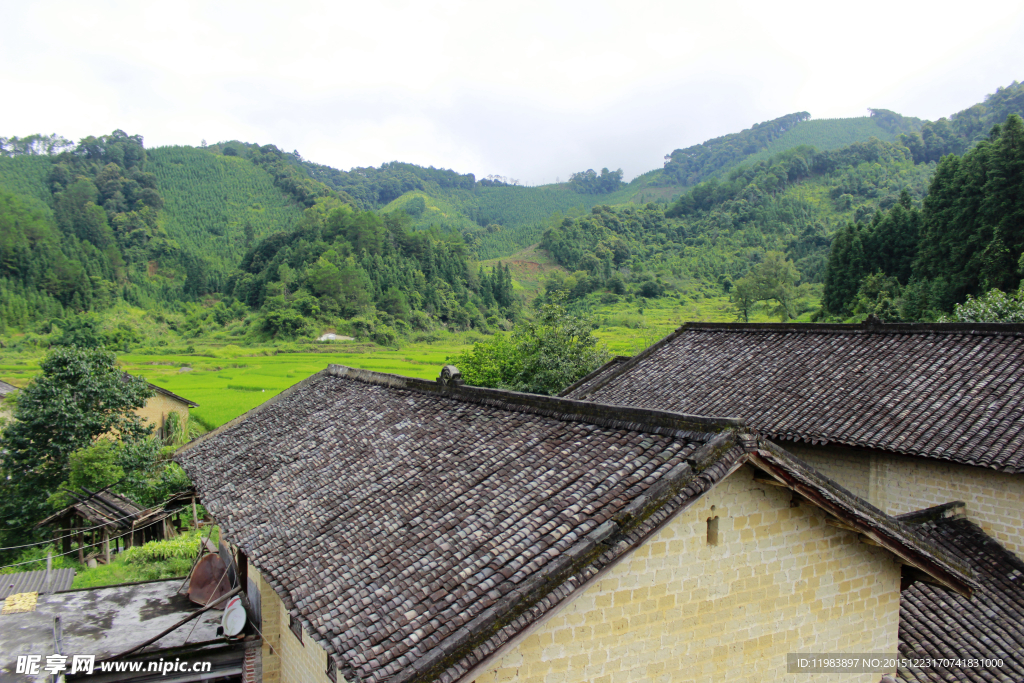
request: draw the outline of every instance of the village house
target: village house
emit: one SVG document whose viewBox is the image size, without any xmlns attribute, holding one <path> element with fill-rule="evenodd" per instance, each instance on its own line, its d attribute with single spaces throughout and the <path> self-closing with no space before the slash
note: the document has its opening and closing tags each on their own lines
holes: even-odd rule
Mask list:
<svg viewBox="0 0 1024 683">
<path fill-rule="evenodd" d="M 162 439 L 168 437 L 168 419 L 172 413 L 177 413 L 180 419 L 188 421 L 189 415 L 189 408 L 198 408 L 199 404 L 151 383 L 147 383 L 150 389 L 154 391 L 155 395 L 149 398 L 144 407 L 133 411 L 154 427 L 154 435 Z"/>
<path fill-rule="evenodd" d="M 1024 326 L 1005 324 L 884 324 L 871 320 L 861 325 L 734 324 L 688 323 L 634 358 L 618 358 L 565 390 L 563 396 L 606 403 L 694 413 L 741 416 L 760 435 L 778 442 L 819 471 L 881 509 L 910 521 L 924 519 L 929 534 L 973 567 L 985 587 L 973 602 L 932 595 L 919 585 L 904 593 L 900 648 L 983 656 L 994 651 L 1011 652 L 1024 672 L 1024 463 Z M 903 680 L 962 680 L 935 669 L 921 672 L 900 671 Z M 923 507 L 946 511 L 936 520 L 917 514 Z M 1018 680 L 994 677 L 969 680 Z"/>
<path fill-rule="evenodd" d="M 235 547 L 261 649 L 248 679 L 271 682 L 556 681 L 714 681 L 718 683 L 784 680 L 790 653 L 897 653 L 902 593 L 920 585 L 966 601 L 984 588 L 963 558 L 935 538 L 934 526 L 956 515 L 933 511 L 909 524 L 887 515 L 748 428 L 743 420 L 706 417 L 461 386 L 453 368 L 432 382 L 332 366 L 186 447 L 177 456 L 227 540 Z M 884 672 L 814 674 L 813 680 L 876 683 Z"/>
<path fill-rule="evenodd" d="M 968 516 L 1006 547 L 1024 558 L 1024 325 L 992 324 L 881 324 L 874 321 L 859 325 L 753 324 L 689 323 L 634 358 L 613 362 L 565 390 L 562 395 L 577 399 L 690 413 L 738 416 L 765 437 L 779 443 L 846 488 L 893 515 L 959 500 L 965 501 Z"/>
<path fill-rule="evenodd" d="M 177 413 L 180 419 L 189 420 L 189 408 L 198 408 L 199 404 L 151 383 L 147 383 L 149 388 L 154 392 L 154 396 L 150 397 L 144 406 L 134 411 L 138 415 L 154 426 L 154 435 L 161 439 L 168 436 L 167 429 L 168 419 L 172 413 Z M 18 389 L 12 385 L 0 380 L 0 418 L 12 419 L 13 413 L 5 399 Z M 125 378 L 131 377 L 125 373 Z"/>
</svg>

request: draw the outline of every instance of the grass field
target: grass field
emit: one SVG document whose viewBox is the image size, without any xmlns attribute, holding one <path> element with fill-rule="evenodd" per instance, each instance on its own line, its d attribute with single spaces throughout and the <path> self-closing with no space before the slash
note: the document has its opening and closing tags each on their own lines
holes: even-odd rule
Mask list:
<svg viewBox="0 0 1024 683">
<path fill-rule="evenodd" d="M 684 297 L 678 300 L 669 297 L 653 300 L 640 300 L 600 306 L 592 313 L 599 326 L 595 331 L 595 336 L 605 343 L 611 353 L 619 355 L 635 355 L 687 322 L 736 322 L 737 316 L 735 310 L 726 296 L 695 299 Z M 779 322 L 778 317 L 772 318 L 762 310 L 750 316 L 750 322 Z M 795 322 L 810 322 L 811 313 L 807 312 L 796 318 Z"/>
<path fill-rule="evenodd" d="M 395 349 L 359 341 L 348 341 L 308 345 L 309 352 L 281 353 L 274 349 L 227 346 L 205 348 L 197 345 L 195 355 L 121 353 L 117 358 L 124 370 L 200 404 L 190 412 L 206 429 L 215 428 L 259 405 L 289 387 L 334 363 L 362 369 L 428 379 L 436 378 L 448 358 L 459 353 L 483 337 L 472 333 L 445 334 L 439 341 L 410 343 Z M 679 299 L 666 297 L 658 300 L 639 300 L 599 306 L 591 312 L 598 326 L 594 333 L 612 354 L 634 355 L 688 321 L 731 322 L 737 318 L 727 298 Z M 39 370 L 39 356 L 16 355 L 0 351 L 0 379 L 23 388 Z M 751 317 L 752 322 L 771 322 L 771 318 L 762 313 Z M 809 322 L 809 312 L 797 319 Z"/>
<path fill-rule="evenodd" d="M 448 335 L 434 343 L 410 343 L 397 350 L 357 341 L 350 341 L 308 345 L 316 352 L 300 353 L 275 353 L 273 349 L 243 348 L 232 346 L 207 349 L 197 346 L 197 353 L 189 355 L 162 355 L 120 354 L 117 359 L 126 372 L 145 378 L 152 383 L 200 404 L 190 412 L 205 428 L 214 428 L 255 407 L 289 387 L 334 363 L 362 369 L 429 379 L 436 378 L 447 358 L 459 352 L 481 337 L 472 334 Z M 0 379 L 22 388 L 39 370 L 39 357 L 22 356 L 8 357 L 0 355 Z"/>
<path fill-rule="evenodd" d="M 238 349 L 228 358 L 212 358 L 201 356 L 147 356 L 127 354 L 118 357 L 127 372 L 145 377 L 148 381 L 201 404 L 190 412 L 207 428 L 216 427 L 259 405 L 282 391 L 333 363 L 366 370 L 430 379 L 437 377 L 447 357 L 469 346 L 459 338 L 443 343 L 425 343 L 411 344 L 396 350 L 356 341 L 318 345 L 323 350 L 313 353 L 292 353 L 272 355 L 244 355 L 247 349 Z"/>
</svg>

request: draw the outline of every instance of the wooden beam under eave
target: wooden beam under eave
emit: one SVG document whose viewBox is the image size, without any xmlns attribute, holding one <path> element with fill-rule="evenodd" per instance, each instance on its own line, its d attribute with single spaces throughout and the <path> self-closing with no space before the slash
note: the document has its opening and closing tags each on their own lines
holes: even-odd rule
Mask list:
<svg viewBox="0 0 1024 683">
<path fill-rule="evenodd" d="M 849 530 L 862 534 L 874 540 L 877 544 L 899 558 L 904 564 L 913 566 L 922 571 L 929 573 L 944 587 L 968 598 L 974 594 L 974 586 L 960 578 L 953 570 L 947 569 L 942 563 L 930 561 L 928 557 L 918 557 L 920 552 L 897 537 L 892 538 L 866 527 L 862 528 L 859 522 L 856 527 L 848 523 Z M 783 465 L 774 463 L 770 458 L 777 457 L 792 457 L 780 449 L 781 454 L 772 454 L 772 448 L 779 448 L 769 443 L 763 456 L 760 451 L 749 454 L 751 464 L 787 484 L 790 488 L 834 518 L 838 519 L 838 515 L 845 511 L 835 505 L 837 504 L 812 486 L 802 483 L 786 470 Z M 921 565 L 931 566 L 930 570 Z"/>
<path fill-rule="evenodd" d="M 789 486 L 783 482 L 777 480 L 766 475 L 762 475 L 754 474 L 753 481 L 760 484 L 778 487 L 789 488 Z"/>
</svg>

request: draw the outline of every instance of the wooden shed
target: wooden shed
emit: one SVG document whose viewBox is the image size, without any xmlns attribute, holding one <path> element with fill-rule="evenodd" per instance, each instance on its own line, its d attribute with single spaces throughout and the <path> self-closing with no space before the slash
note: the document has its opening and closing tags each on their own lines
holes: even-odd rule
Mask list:
<svg viewBox="0 0 1024 683">
<path fill-rule="evenodd" d="M 183 525 L 181 515 L 186 513 L 188 499 L 195 499 L 192 492 L 179 493 L 159 505 L 146 509 L 129 499 L 106 489 L 94 492 L 82 487 L 77 492 L 65 491 L 75 499 L 73 503 L 38 522 L 37 527 L 50 526 L 54 527 L 54 539 L 61 541 L 63 554 L 72 552 L 72 540 L 78 540 L 78 561 L 85 562 L 86 548 L 95 548 L 105 561 L 109 561 L 112 546 L 114 552 L 151 541 L 172 537 Z M 187 512 L 189 517 L 195 512 Z"/>
</svg>

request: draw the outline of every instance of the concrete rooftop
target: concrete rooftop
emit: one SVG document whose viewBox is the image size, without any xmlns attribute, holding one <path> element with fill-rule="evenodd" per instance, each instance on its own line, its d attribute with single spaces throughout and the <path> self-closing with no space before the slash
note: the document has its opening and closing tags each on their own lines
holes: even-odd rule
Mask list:
<svg viewBox="0 0 1024 683">
<path fill-rule="evenodd" d="M 175 592 L 183 580 L 176 579 L 127 585 L 75 590 L 39 596 L 35 612 L 0 615 L 0 683 L 50 680 L 45 671 L 35 678 L 14 674 L 18 655 L 40 655 L 44 658 L 55 653 L 54 634 L 54 616 L 60 616 L 62 625 L 61 654 L 70 656 L 76 654 L 95 655 L 97 660 L 122 652 L 156 635 L 199 608 Z M 184 645 L 187 636 L 189 644 L 221 639 L 216 634 L 222 615 L 222 610 L 212 609 L 148 647 L 145 652 Z"/>
</svg>

